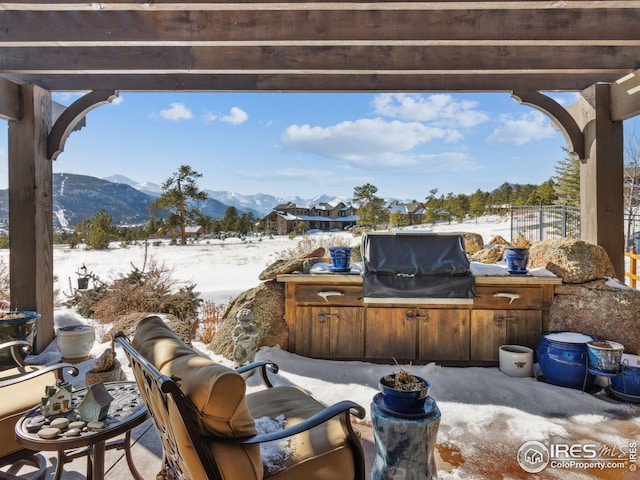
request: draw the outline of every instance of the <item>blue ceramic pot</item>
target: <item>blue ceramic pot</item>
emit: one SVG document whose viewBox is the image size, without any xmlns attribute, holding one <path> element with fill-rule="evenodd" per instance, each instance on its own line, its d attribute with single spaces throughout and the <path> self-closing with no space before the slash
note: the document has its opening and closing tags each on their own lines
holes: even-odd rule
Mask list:
<svg viewBox="0 0 640 480">
<path fill-rule="evenodd" d="M 336 270 L 348 270 L 350 265 L 350 260 L 352 248 L 350 247 L 330 247 L 329 251 L 332 264 L 332 268 Z"/>
<path fill-rule="evenodd" d="M 622 375 L 613 376 L 611 379 L 610 390 L 610 394 L 617 399 L 631 403 L 640 403 L 640 365 L 634 366 L 629 365 L 622 368 Z"/>
<path fill-rule="evenodd" d="M 379 387 L 382 393 L 384 405 L 389 409 L 400 413 L 411 414 L 424 412 L 425 402 L 428 396 L 430 385 L 427 380 L 416 375 L 415 378 L 423 383 L 426 388 L 419 390 L 402 390 L 391 387 L 385 379 L 388 377 L 395 378 L 395 373 L 386 377 L 380 378 Z"/>
<path fill-rule="evenodd" d="M 505 259 L 507 263 L 508 271 L 513 274 L 526 274 L 529 258 L 529 248 L 523 248 L 507 247 L 505 254 Z"/>
<path fill-rule="evenodd" d="M 0 343 L 18 340 L 27 341 L 34 348 L 35 342 L 37 330 L 37 321 L 41 315 L 34 311 L 17 311 L 8 313 L 4 318 L 0 318 Z M 0 354 L 0 369 L 15 365 L 10 352 L 7 350 Z"/>
<path fill-rule="evenodd" d="M 547 332 L 541 336 L 536 352 L 539 365 L 546 382 L 555 385 L 577 389 L 591 386 L 595 379 L 594 375 L 587 373 L 588 358 L 587 351 L 587 342 L 594 339 L 590 336 L 582 334 L 573 334 L 573 332 Z M 583 342 L 564 341 L 553 338 L 566 335 L 568 339 L 572 335 L 579 335 L 587 339 Z"/>
</svg>

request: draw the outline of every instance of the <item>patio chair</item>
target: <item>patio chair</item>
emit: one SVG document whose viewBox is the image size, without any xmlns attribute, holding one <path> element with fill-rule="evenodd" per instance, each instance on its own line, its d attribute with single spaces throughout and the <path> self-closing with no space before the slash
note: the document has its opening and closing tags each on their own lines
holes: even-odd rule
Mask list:
<svg viewBox="0 0 640 480">
<path fill-rule="evenodd" d="M 153 316 L 141 321 L 131 343 L 119 332 L 114 339 L 124 348 L 137 382 L 163 445 L 163 477 L 176 479 L 251 480 L 267 479 L 278 480 L 363 480 L 365 475 L 363 449 L 350 421 L 351 414 L 363 419 L 365 410 L 355 402 L 345 401 L 326 407 L 296 386 L 272 386 L 267 371 L 278 372 L 274 363 L 262 361 L 234 370 L 219 364 L 187 347 L 165 324 L 161 318 Z M 245 395 L 246 384 L 242 374 L 257 368 L 267 388 Z M 256 424 L 266 419 L 284 418 L 286 425 L 269 433 L 258 433 Z M 276 447 L 276 455 L 266 455 Z"/>
<path fill-rule="evenodd" d="M 72 376 L 77 376 L 78 370 L 70 364 L 63 363 L 47 366 L 28 365 L 22 358 L 31 352 L 31 345 L 25 341 L 11 341 L 0 344 L 0 351 L 8 349 L 15 364 L 4 370 L 0 371 L 0 439 L 0 469 L 0 478 L 10 478 L 26 465 L 34 467 L 33 479 L 39 479 L 44 478 L 46 471 L 46 464 L 44 458 L 36 452 L 24 449 L 15 439 L 15 426 L 22 415 L 40 403 L 42 398 L 45 394 L 45 387 L 49 385 L 55 385 L 58 379 L 62 379 L 65 371 Z"/>
</svg>

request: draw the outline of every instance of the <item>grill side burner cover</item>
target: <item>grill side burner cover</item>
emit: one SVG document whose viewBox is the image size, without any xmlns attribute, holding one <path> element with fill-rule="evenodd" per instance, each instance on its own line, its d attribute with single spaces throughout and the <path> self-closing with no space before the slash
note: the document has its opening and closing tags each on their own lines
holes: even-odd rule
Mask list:
<svg viewBox="0 0 640 480">
<path fill-rule="evenodd" d="M 363 291 L 366 302 L 382 302 L 391 298 L 410 299 L 427 303 L 431 300 L 443 299 L 460 300 L 452 303 L 470 303 L 475 296 L 475 283 L 465 251 L 462 236 L 458 234 L 416 233 L 385 233 L 366 233 L 362 240 L 362 254 L 365 268 L 363 276 Z"/>
</svg>

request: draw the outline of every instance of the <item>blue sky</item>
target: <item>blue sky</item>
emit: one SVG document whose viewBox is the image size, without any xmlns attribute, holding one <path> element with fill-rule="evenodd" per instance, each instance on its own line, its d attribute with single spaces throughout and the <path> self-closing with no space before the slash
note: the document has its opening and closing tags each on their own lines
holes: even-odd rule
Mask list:
<svg viewBox="0 0 640 480">
<path fill-rule="evenodd" d="M 487 94 L 437 93 L 412 94 L 358 93 L 122 93 L 113 103 L 99 107 L 87 115 L 87 127 L 70 135 L 63 152 L 54 163 L 54 171 L 105 177 L 119 173 L 138 182 L 162 183 L 184 163 L 204 175 L 197 184 L 203 189 L 232 191 L 242 194 L 264 193 L 284 197 L 297 196 L 308 198 L 321 194 L 350 197 L 355 186 L 372 183 L 381 197 L 423 200 L 433 188 L 440 193 L 472 193 L 477 189 L 490 190 L 506 182 L 540 184 L 555 174 L 554 167 L 564 155 L 565 139 L 545 115 L 530 107 L 521 105 L 506 93 Z M 6 188 L 7 166 L 7 135 L 0 135 L 0 188 Z M 563 105 L 574 103 L 576 94 L 550 94 Z M 64 104 L 72 103 L 80 94 L 55 94 L 54 99 Z M 635 128 L 634 121 L 625 121 L 625 131 Z"/>
</svg>

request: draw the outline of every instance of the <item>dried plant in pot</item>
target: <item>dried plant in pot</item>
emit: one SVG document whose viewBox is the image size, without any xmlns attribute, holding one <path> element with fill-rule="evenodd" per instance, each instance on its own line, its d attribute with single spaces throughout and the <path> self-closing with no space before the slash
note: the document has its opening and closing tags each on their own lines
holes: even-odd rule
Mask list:
<svg viewBox="0 0 640 480">
<path fill-rule="evenodd" d="M 379 382 L 379 387 L 382 393 L 384 405 L 391 410 L 401 413 L 420 413 L 424 411 L 424 405 L 429 393 L 430 385 L 426 379 L 412 374 L 401 368 L 398 373 L 389 374 L 381 378 Z"/>
</svg>

